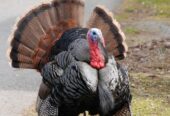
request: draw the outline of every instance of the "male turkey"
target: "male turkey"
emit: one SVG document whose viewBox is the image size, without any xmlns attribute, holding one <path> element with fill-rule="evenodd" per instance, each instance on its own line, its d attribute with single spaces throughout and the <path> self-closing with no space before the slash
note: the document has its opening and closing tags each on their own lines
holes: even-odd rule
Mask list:
<svg viewBox="0 0 170 116">
<path fill-rule="evenodd" d="M 37 100 L 37 111 L 40 116 L 76 116 L 83 112 L 88 111 L 92 115 L 99 114 L 102 116 L 109 116 L 113 115 L 122 116 L 130 116 L 131 114 L 130 110 L 131 96 L 129 86 L 128 73 L 126 69 L 115 61 L 126 57 L 127 47 L 125 41 L 125 37 L 119 25 L 110 12 L 98 5 L 94 10 L 85 28 L 83 25 L 84 0 L 54 0 L 48 3 L 45 3 L 31 10 L 18 21 L 13 32 L 10 37 L 11 40 L 9 54 L 12 67 L 17 68 L 24 68 L 35 69 L 40 72 L 43 78 L 40 87 Z"/>
</svg>

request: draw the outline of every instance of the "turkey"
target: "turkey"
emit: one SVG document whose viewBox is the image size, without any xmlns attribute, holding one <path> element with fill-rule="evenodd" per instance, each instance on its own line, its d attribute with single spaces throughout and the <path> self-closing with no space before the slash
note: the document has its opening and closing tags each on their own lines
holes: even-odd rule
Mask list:
<svg viewBox="0 0 170 116">
<path fill-rule="evenodd" d="M 42 82 L 39 89 L 36 106 L 36 110 L 39 116 L 77 116 L 81 113 L 88 111 L 90 115 L 94 115 L 98 114 L 102 116 L 131 116 L 130 103 L 131 105 L 131 95 L 129 85 L 128 72 L 126 68 L 116 61 L 126 58 L 127 48 L 124 33 L 122 32 L 118 23 L 107 9 L 101 6 L 96 6 L 92 13 L 85 27 L 83 26 L 84 12 L 84 0 L 55 0 L 42 4 L 32 9 L 21 18 L 17 22 L 13 31 L 9 38 L 10 40 L 10 46 L 8 53 L 10 60 L 11 66 L 15 68 L 34 69 L 40 73 L 42 77 Z"/>
</svg>

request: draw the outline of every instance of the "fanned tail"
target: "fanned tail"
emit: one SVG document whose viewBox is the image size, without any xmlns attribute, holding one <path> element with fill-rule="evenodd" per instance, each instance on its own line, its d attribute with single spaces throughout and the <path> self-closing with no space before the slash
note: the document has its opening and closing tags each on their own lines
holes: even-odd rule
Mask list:
<svg viewBox="0 0 170 116">
<path fill-rule="evenodd" d="M 34 8 L 27 13 L 21 18 L 19 20 L 16 24 L 12 33 L 10 37 L 9 36 L 10 42 L 10 48 L 8 51 L 8 53 L 12 67 L 18 68 L 22 68 L 39 69 L 48 61 L 48 55 L 50 50 L 53 45 L 60 37 L 62 33 L 68 29 L 76 27 L 81 27 L 83 23 L 84 1 L 82 0 L 53 0 L 53 1 L 46 3 L 44 3 Z"/>
<path fill-rule="evenodd" d="M 107 10 L 106 8 L 99 6 L 97 6 L 93 11 L 93 12 L 87 24 L 88 29 L 89 28 L 93 28 L 93 27 L 101 29 L 102 32 L 105 40 L 107 50 L 112 53 L 116 58 L 117 59 L 124 59 L 126 57 L 126 53 L 128 49 L 128 48 L 125 42 L 125 36 L 123 32 L 122 32 L 119 24 L 113 17 L 112 13 Z"/>
</svg>

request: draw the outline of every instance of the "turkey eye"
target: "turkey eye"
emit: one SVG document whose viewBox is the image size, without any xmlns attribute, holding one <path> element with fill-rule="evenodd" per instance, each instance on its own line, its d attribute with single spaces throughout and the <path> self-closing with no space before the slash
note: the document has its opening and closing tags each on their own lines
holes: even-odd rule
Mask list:
<svg viewBox="0 0 170 116">
<path fill-rule="evenodd" d="M 93 35 L 97 35 L 96 32 L 92 32 Z"/>
</svg>

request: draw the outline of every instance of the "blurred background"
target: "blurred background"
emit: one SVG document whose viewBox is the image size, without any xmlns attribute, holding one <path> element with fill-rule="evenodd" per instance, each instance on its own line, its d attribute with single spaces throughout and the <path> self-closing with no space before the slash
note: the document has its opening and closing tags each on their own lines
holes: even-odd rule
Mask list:
<svg viewBox="0 0 170 116">
<path fill-rule="evenodd" d="M 86 0 L 86 12 L 85 16 L 87 20 L 91 11 L 96 4 L 101 4 L 109 8 L 113 12 L 115 17 L 120 23 L 125 34 L 127 38 L 127 42 L 129 47 L 128 58 L 123 62 L 127 64 L 130 74 L 131 89 L 133 94 L 132 109 L 134 116 L 169 116 L 170 114 L 170 47 L 170 0 Z M 9 66 L 8 61 L 6 56 L 6 52 L 8 47 L 7 40 L 13 25 L 18 17 L 32 7 L 46 0 L 0 0 L 0 44 L 0 98 L 0 116 L 36 116 L 34 109 L 34 102 L 35 104 L 38 89 L 41 79 L 39 74 L 35 71 L 27 70 L 19 70 L 13 69 Z"/>
</svg>

